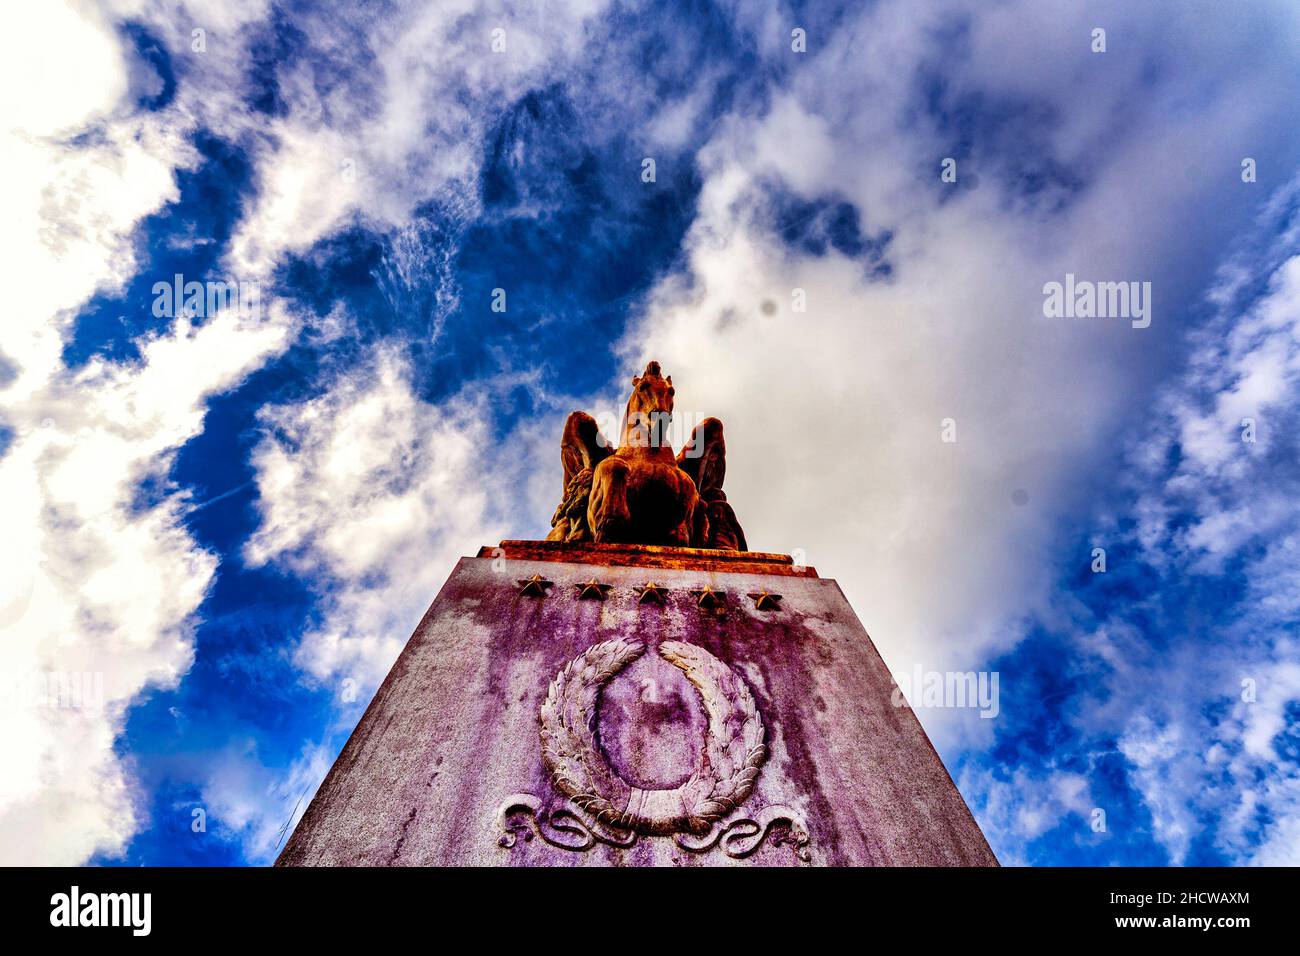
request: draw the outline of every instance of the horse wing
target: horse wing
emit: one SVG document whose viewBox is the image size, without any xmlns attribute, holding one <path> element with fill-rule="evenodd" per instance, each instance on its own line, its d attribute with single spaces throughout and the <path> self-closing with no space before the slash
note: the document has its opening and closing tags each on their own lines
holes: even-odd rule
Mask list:
<svg viewBox="0 0 1300 956">
<path fill-rule="evenodd" d="M 602 460 L 612 454 L 613 450 L 600 432 L 598 425 L 592 416 L 582 411 L 574 411 L 567 418 L 561 444 L 561 455 L 564 474 L 564 487 L 566 491 L 575 477 L 582 471 L 592 469 Z"/>
</svg>

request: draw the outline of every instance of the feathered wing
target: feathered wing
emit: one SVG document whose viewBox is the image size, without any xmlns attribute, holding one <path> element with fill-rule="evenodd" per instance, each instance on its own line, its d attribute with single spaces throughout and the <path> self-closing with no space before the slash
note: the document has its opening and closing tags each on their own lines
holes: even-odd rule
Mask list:
<svg viewBox="0 0 1300 956">
<path fill-rule="evenodd" d="M 715 418 L 707 418 L 695 428 L 690 440 L 677 457 L 678 466 L 693 479 L 708 517 L 707 540 L 698 542 L 698 546 L 726 550 L 747 551 L 747 544 L 743 531 L 723 491 L 726 468 L 725 440 L 721 421 Z"/>
<path fill-rule="evenodd" d="M 595 420 L 585 412 L 575 411 L 567 419 L 561 442 L 561 457 L 564 475 L 564 483 L 562 500 L 552 519 L 552 528 L 547 540 L 572 541 L 591 540 L 591 534 L 586 517 L 594 467 L 614 451 L 601 433 Z"/>
</svg>

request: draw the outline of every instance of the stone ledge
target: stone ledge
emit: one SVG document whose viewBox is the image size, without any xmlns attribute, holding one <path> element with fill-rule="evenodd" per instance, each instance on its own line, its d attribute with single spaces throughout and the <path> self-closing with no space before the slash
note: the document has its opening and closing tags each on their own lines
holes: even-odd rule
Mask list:
<svg viewBox="0 0 1300 956">
<path fill-rule="evenodd" d="M 777 553 L 728 551 L 723 550 L 647 545 L 546 541 L 504 540 L 497 546 L 482 546 L 477 554 L 478 558 L 494 558 L 499 548 L 507 559 L 688 570 L 708 570 L 818 578 L 814 567 L 795 565 L 791 556 Z"/>
</svg>

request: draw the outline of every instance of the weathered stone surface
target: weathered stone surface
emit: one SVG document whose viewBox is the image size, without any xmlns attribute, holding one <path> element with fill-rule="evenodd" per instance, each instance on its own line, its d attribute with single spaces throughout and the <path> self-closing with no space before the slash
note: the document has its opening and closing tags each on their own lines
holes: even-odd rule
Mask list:
<svg viewBox="0 0 1300 956">
<path fill-rule="evenodd" d="M 993 854 L 911 710 L 892 706 L 890 674 L 836 584 L 779 556 L 733 553 L 743 571 L 694 549 L 646 548 L 639 568 L 635 546 L 506 542 L 460 561 L 370 705 L 280 857 L 279 865 L 810 865 L 996 865 Z M 627 818 L 594 825 L 600 839 L 559 811 L 569 807 L 560 786 L 592 791 Z M 537 577 L 554 583 L 539 596 L 522 595 L 520 583 Z M 707 587 L 725 596 L 719 607 L 701 607 L 698 594 Z M 603 598 L 579 597 L 591 578 L 608 585 Z M 661 600 L 640 601 L 642 590 L 651 580 L 664 588 Z M 594 751 L 583 754 L 583 726 L 592 718 Z M 781 595 L 775 608 L 760 611 L 755 594 Z M 543 718 L 549 718 L 548 754 L 543 753 Z M 593 844 L 584 849 L 557 848 L 553 843 Z"/>
</svg>

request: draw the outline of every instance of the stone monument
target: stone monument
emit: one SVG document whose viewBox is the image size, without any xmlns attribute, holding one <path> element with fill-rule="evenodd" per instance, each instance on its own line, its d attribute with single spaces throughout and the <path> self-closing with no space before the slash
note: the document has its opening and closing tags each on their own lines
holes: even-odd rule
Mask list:
<svg viewBox="0 0 1300 956">
<path fill-rule="evenodd" d="M 276 865 L 997 865 L 988 844 L 910 708 L 894 705 L 891 675 L 836 583 L 784 555 L 752 552 L 724 492 L 725 447 L 721 422 L 707 418 L 676 457 L 666 439 L 675 390 L 654 361 L 634 380 L 619 443 L 611 448 L 590 416 L 575 411 L 566 423 L 561 444 L 564 492 L 547 541 L 504 541 L 458 563 L 382 685 L 284 848 Z"/>
</svg>

